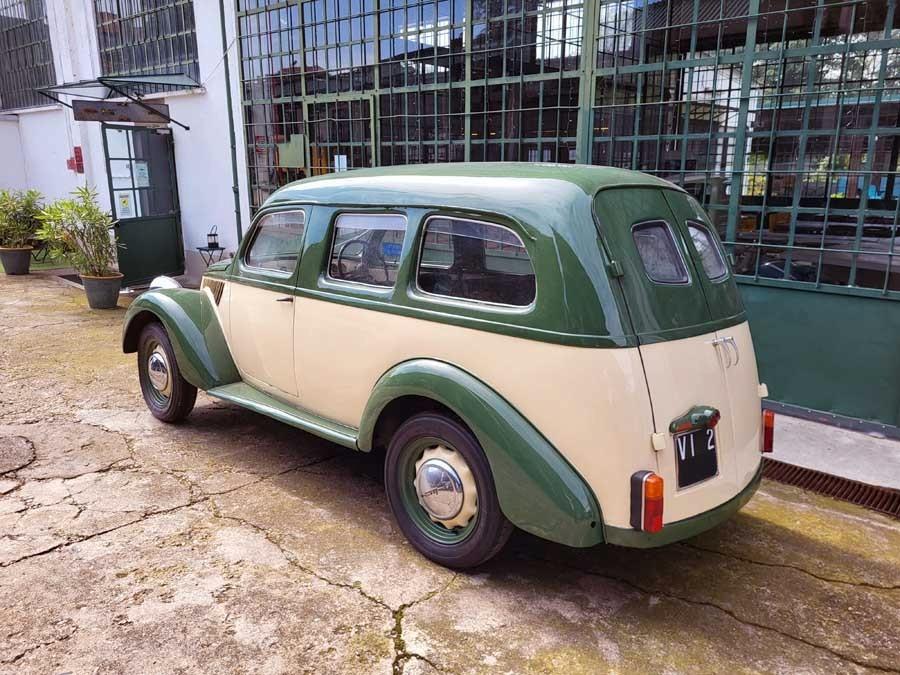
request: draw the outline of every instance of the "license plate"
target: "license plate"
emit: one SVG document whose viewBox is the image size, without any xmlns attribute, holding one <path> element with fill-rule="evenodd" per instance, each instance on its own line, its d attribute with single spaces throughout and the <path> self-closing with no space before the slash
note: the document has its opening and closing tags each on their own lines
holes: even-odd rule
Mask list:
<svg viewBox="0 0 900 675">
<path fill-rule="evenodd" d="M 677 475 L 677 488 L 684 488 L 703 481 L 717 475 L 718 469 L 717 452 L 715 430 L 711 428 L 702 428 L 676 435 L 675 444 Z"/>
</svg>

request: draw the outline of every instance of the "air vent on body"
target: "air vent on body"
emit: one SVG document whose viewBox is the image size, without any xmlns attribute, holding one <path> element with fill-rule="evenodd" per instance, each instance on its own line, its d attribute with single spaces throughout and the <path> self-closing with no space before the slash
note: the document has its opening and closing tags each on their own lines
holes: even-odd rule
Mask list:
<svg viewBox="0 0 900 675">
<path fill-rule="evenodd" d="M 225 284 L 223 281 L 218 280 L 206 277 L 203 277 L 201 284 L 201 289 L 208 288 L 212 295 L 216 304 L 218 305 L 221 299 L 224 290 Z"/>
</svg>

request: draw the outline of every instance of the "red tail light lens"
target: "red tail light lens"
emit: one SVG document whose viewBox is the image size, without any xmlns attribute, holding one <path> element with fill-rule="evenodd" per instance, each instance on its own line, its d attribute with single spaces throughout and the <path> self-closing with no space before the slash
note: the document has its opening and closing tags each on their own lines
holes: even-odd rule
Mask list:
<svg viewBox="0 0 900 675">
<path fill-rule="evenodd" d="M 762 453 L 770 453 L 773 451 L 774 441 L 774 433 L 775 413 L 771 410 L 764 410 L 762 414 L 763 430 L 763 434 Z"/>
<path fill-rule="evenodd" d="M 652 533 L 659 532 L 663 526 L 663 480 L 658 474 L 651 474 L 644 482 L 644 507 L 643 530 Z"/>
<path fill-rule="evenodd" d="M 631 524 L 634 529 L 652 533 L 659 532 L 663 527 L 663 506 L 664 484 L 662 477 L 650 471 L 639 471 L 631 476 Z"/>
</svg>

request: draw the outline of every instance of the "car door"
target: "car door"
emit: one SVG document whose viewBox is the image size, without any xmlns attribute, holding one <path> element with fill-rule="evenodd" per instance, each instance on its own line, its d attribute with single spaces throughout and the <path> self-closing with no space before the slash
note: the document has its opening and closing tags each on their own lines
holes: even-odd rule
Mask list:
<svg viewBox="0 0 900 675">
<path fill-rule="evenodd" d="M 665 522 L 672 522 L 717 505 L 735 493 L 737 472 L 734 456 L 733 424 L 723 350 L 714 344 L 717 334 L 704 291 L 704 281 L 665 195 L 665 191 L 658 188 L 619 188 L 601 191 L 595 199 L 595 211 L 601 228 L 623 270 L 620 280 L 632 322 L 637 336 L 653 412 L 656 433 L 664 435 L 667 444 L 657 453 L 658 471 L 665 480 Z M 685 415 L 696 408 L 717 410 L 720 415 L 713 434 L 693 438 L 674 428 Z M 707 465 L 708 472 L 693 475 L 689 460 L 714 453 L 714 462 Z"/>
<path fill-rule="evenodd" d="M 274 395 L 283 394 L 293 397 L 297 396 L 294 362 L 294 296 L 297 272 L 309 208 L 276 211 L 263 215 L 253 227 L 242 247 L 231 289 L 230 308 L 230 345 L 237 367 L 246 382 Z"/>
</svg>

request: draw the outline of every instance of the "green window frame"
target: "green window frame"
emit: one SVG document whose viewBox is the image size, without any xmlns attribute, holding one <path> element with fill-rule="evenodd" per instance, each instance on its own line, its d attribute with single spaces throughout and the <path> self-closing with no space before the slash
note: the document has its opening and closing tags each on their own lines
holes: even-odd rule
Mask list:
<svg viewBox="0 0 900 675">
<path fill-rule="evenodd" d="M 360 167 L 446 161 L 521 160 L 591 163 L 645 171 L 681 185 L 699 200 L 734 263 L 737 282 L 900 300 L 900 170 L 900 17 L 897 0 L 850 2 L 834 0 L 659 0 L 639 3 L 632 0 L 387 0 L 282 0 L 239 0 L 238 13 L 251 205 L 256 208 L 279 186 L 302 176 Z M 374 63 L 363 46 L 374 43 Z"/>
</svg>

